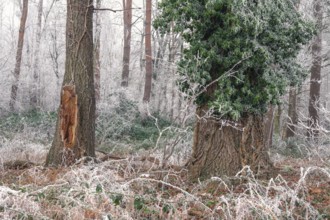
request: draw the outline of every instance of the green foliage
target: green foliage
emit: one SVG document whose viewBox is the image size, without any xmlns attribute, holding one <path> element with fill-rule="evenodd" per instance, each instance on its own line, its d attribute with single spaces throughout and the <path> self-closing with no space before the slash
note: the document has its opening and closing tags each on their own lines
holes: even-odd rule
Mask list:
<svg viewBox="0 0 330 220">
<path fill-rule="evenodd" d="M 171 210 L 172 209 L 174 208 L 170 205 L 166 203 L 165 203 L 162 208 L 162 211 L 165 213 L 169 213 Z"/>
<path fill-rule="evenodd" d="M 130 135 L 135 138 L 134 139 L 142 141 L 150 138 L 154 139 L 158 137 L 159 132 L 155 124 L 155 120 L 153 118 L 149 117 L 143 118 L 139 116 L 135 119 L 134 123 L 135 122 L 130 131 Z M 153 117 L 157 118 L 157 123 L 160 129 L 171 125 L 171 122 L 163 117 L 156 113 L 152 115 L 154 116 Z"/>
<path fill-rule="evenodd" d="M 143 198 L 141 197 L 136 197 L 134 200 L 134 208 L 137 210 L 141 210 L 143 208 L 144 204 L 145 203 Z"/>
<path fill-rule="evenodd" d="M 19 213 L 18 215 L 13 218 L 13 220 L 34 220 L 33 216 L 32 215 L 28 215 L 23 213 Z"/>
<path fill-rule="evenodd" d="M 280 0 L 276 1 L 270 0 L 249 1 L 243 0 L 194 0 L 190 1 L 176 0 L 163 0 L 160 6 L 162 12 L 153 25 L 163 33 L 173 31 L 181 34 L 183 38 L 189 45 L 184 51 L 183 57 L 178 64 L 180 73 L 184 76 L 180 83 L 182 90 L 190 93 L 197 83 L 200 89 L 196 94 L 202 93 L 196 98 L 196 103 L 201 106 L 208 105 L 220 114 L 236 120 L 246 113 L 261 114 L 265 112 L 269 103 L 276 104 L 288 85 L 294 85 L 301 82 L 307 74 L 297 62 L 295 58 L 303 45 L 308 43 L 313 34 L 314 27 L 310 22 L 304 21 L 291 0 Z M 215 81 L 214 85 L 210 86 L 206 93 L 201 89 Z M 171 24 L 175 24 L 173 28 Z"/>
<path fill-rule="evenodd" d="M 112 201 L 116 206 L 120 205 L 123 201 L 123 194 L 113 194 L 115 195 L 111 195 L 111 199 Z"/>
<path fill-rule="evenodd" d="M 147 149 L 154 146 L 159 135 L 159 131 L 155 123 L 155 119 L 150 117 L 142 117 L 136 103 L 122 96 L 121 99 L 117 106 L 110 109 L 102 110 L 99 114 L 96 121 L 96 139 L 102 144 L 109 145 L 108 143 L 115 141 L 119 141 L 122 143 L 134 144 L 137 148 Z M 33 110 L 25 112 L 3 115 L 0 119 L 0 137 L 4 137 L 7 139 L 11 139 L 20 133 L 27 133 L 33 142 L 40 142 L 44 144 L 49 144 L 52 140 L 54 133 L 57 117 L 57 112 L 48 112 Z M 156 113 L 152 115 L 157 119 L 157 123 L 160 129 L 170 126 L 172 122 Z"/>
<path fill-rule="evenodd" d="M 157 123 L 160 129 L 171 125 L 172 123 L 170 120 L 166 119 L 158 114 L 157 113 L 153 114 L 154 118 L 150 117 L 142 117 L 139 111 L 136 103 L 122 96 L 119 105 L 113 109 L 109 111 L 105 111 L 100 113 L 97 120 L 96 127 L 96 135 L 98 140 L 108 141 L 115 141 L 120 140 L 123 144 L 123 142 L 134 143 L 138 148 L 142 148 L 147 149 L 154 145 L 159 135 L 159 131 L 156 125 L 155 118 L 157 118 Z"/>
<path fill-rule="evenodd" d="M 275 140 L 274 147 L 270 150 L 275 151 L 272 153 L 278 153 L 282 155 L 287 157 L 298 158 L 306 158 L 308 155 L 308 142 L 304 139 L 299 138 L 301 137 L 291 137 L 284 141 L 281 140 L 281 137 L 275 138 Z"/>
<path fill-rule="evenodd" d="M 294 138 L 289 138 L 286 142 L 286 147 L 281 151 L 281 154 L 292 157 L 297 158 L 306 158 L 307 154 L 308 154 L 307 145 L 301 138 L 297 138 L 293 137 Z"/>
<path fill-rule="evenodd" d="M 47 135 L 50 140 L 52 137 L 48 136 L 50 133 L 53 134 L 57 116 L 57 112 L 48 112 L 33 110 L 21 113 L 14 113 L 2 116 L 0 119 L 0 136 L 3 136 L 7 138 L 11 138 L 11 136 L 24 131 L 26 129 L 30 129 L 36 133 L 41 134 Z M 42 135 L 40 135 L 43 139 Z"/>
<path fill-rule="evenodd" d="M 19 113 L 14 113 L 4 116 L 0 118 L 0 130 L 9 130 L 19 132 L 17 131 L 22 131 L 25 125 L 28 125 L 32 127 L 40 127 L 45 128 L 49 126 L 49 125 L 53 125 L 57 115 L 56 112 L 46 112 L 40 111 L 32 110 L 27 112 Z"/>
<path fill-rule="evenodd" d="M 96 193 L 100 193 L 103 192 L 103 189 L 101 184 L 97 184 L 96 189 Z"/>
</svg>

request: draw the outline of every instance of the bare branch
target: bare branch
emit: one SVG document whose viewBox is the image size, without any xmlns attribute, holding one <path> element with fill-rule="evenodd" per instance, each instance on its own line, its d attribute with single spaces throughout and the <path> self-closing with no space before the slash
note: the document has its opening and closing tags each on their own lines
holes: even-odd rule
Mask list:
<svg viewBox="0 0 330 220">
<path fill-rule="evenodd" d="M 103 8 L 93 8 L 94 11 L 98 10 L 99 11 L 110 11 L 115 13 L 118 12 L 127 10 L 131 10 L 142 9 L 139 7 L 135 8 L 131 8 L 125 9 L 117 9 Z"/>
</svg>

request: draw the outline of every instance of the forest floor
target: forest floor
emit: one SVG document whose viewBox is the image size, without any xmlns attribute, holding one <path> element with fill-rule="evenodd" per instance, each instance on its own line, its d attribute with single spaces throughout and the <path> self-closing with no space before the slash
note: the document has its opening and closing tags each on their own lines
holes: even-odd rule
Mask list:
<svg viewBox="0 0 330 220">
<path fill-rule="evenodd" d="M 71 167 L 53 168 L 45 168 L 43 164 L 51 143 L 56 117 L 56 112 L 38 112 L 34 111 L 18 114 L 14 113 L 0 117 L 0 219 L 40 220 L 45 219 L 72 220 L 95 219 L 174 219 L 227 219 L 231 220 L 248 219 L 330 219 L 330 146 L 323 146 L 316 154 L 305 151 L 301 148 L 304 144 L 301 139 L 275 143 L 271 153 L 275 168 L 272 176 L 255 175 L 245 166 L 245 172 L 238 173 L 235 177 L 216 177 L 190 184 L 187 180 L 187 170 L 182 166 L 191 153 L 192 125 L 179 126 L 159 117 L 140 118 L 134 103 L 122 102 L 114 109 L 101 109 L 97 122 L 96 135 L 98 152 L 98 161 L 85 163 L 81 161 Z M 166 166 L 161 166 L 164 157 L 169 158 Z M 110 153 L 120 157 L 105 156 Z"/>
<path fill-rule="evenodd" d="M 330 219 L 330 172 L 319 159 L 308 160 L 288 158 L 276 164 L 276 175 L 272 178 L 256 177 L 251 174 L 246 176 L 238 176 L 231 178 L 216 178 L 193 184 L 187 182 L 187 171 L 178 167 L 170 167 L 162 169 L 156 165 L 154 158 L 133 157 L 119 160 L 108 160 L 100 163 L 80 164 L 70 167 L 56 169 L 43 167 L 21 161 L 8 162 L 0 172 L 0 219 L 7 219 Z"/>
</svg>

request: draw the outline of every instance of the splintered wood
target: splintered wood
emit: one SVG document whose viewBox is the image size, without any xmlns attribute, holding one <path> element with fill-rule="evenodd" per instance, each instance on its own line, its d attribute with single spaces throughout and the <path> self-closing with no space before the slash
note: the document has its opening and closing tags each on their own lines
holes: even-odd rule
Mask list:
<svg viewBox="0 0 330 220">
<path fill-rule="evenodd" d="M 63 86 L 61 94 L 60 116 L 60 128 L 61 138 L 65 148 L 71 148 L 75 145 L 76 139 L 77 116 L 78 111 L 77 100 L 77 96 L 75 90 L 75 86 L 73 85 L 65 85 L 67 86 Z"/>
</svg>

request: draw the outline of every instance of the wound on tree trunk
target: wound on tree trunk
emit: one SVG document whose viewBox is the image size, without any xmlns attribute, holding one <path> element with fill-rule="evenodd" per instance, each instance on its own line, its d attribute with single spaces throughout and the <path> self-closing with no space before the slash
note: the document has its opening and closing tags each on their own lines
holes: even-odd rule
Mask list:
<svg viewBox="0 0 330 220">
<path fill-rule="evenodd" d="M 77 101 L 77 95 L 75 91 L 75 86 L 73 85 L 67 85 L 62 88 L 61 97 L 60 113 L 61 135 L 61 139 L 64 145 L 64 147 L 68 148 L 72 148 L 74 145 L 76 141 L 76 137 L 77 117 L 78 110 Z"/>
</svg>

